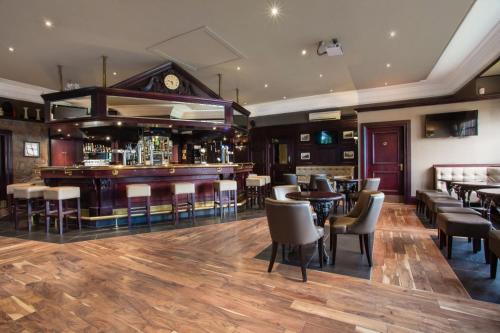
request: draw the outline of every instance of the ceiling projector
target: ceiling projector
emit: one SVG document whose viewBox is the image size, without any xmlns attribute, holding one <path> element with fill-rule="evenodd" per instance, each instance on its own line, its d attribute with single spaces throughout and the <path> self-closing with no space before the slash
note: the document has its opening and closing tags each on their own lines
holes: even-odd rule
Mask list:
<svg viewBox="0 0 500 333">
<path fill-rule="evenodd" d="M 341 45 L 338 41 L 337 39 L 333 39 L 330 41 L 320 41 L 318 44 L 317 54 L 320 56 L 327 54 L 329 56 L 339 56 L 343 55 L 343 53 Z"/>
</svg>

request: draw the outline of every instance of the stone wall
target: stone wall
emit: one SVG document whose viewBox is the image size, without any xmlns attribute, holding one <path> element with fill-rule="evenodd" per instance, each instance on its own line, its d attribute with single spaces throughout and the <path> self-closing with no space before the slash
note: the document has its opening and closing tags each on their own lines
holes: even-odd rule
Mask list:
<svg viewBox="0 0 500 333">
<path fill-rule="evenodd" d="M 37 167 L 48 165 L 48 130 L 45 124 L 41 123 L 4 119 L 0 119 L 0 129 L 12 131 L 13 159 L 13 182 L 15 183 L 28 181 L 38 179 L 33 170 Z M 24 141 L 40 142 L 40 158 L 24 157 Z"/>
</svg>

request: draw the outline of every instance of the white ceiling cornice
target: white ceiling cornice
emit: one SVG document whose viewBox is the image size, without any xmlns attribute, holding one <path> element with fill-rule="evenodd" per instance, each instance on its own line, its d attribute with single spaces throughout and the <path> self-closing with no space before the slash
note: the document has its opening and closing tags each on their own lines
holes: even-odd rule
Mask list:
<svg viewBox="0 0 500 333">
<path fill-rule="evenodd" d="M 50 93 L 56 91 L 42 87 L 24 83 L 19 82 L 11 80 L 0 78 L 0 97 L 32 102 L 37 103 L 43 103 L 43 99 L 41 97 L 42 94 Z"/>
<path fill-rule="evenodd" d="M 453 94 L 495 60 L 500 54 L 500 0 L 477 0 L 462 23 L 426 80 L 412 83 L 375 88 L 316 95 L 249 105 L 247 109 L 251 111 L 251 117 L 312 110 L 337 108 L 344 107 L 440 96 Z"/>
</svg>

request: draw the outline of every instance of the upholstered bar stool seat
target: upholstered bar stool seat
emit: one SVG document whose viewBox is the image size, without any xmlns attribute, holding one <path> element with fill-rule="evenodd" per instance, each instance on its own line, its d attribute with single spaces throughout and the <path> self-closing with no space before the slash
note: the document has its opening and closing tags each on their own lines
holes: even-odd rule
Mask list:
<svg viewBox="0 0 500 333">
<path fill-rule="evenodd" d="M 484 240 L 485 253 L 485 257 L 487 264 L 489 261 L 489 256 L 488 251 L 489 247 L 488 242 L 489 244 L 488 234 L 492 227 L 491 222 L 478 215 L 472 214 L 442 213 L 437 215 L 437 224 L 440 241 L 440 248 L 443 248 L 445 239 L 448 252 L 448 258 L 451 259 L 452 249 L 452 240 L 453 236 L 469 237 L 479 241 L 482 239 Z M 474 247 L 474 252 L 478 251 L 478 247 Z"/>
<path fill-rule="evenodd" d="M 416 198 L 417 206 L 416 208 L 418 213 L 423 213 L 424 209 L 424 193 L 439 193 L 442 191 L 436 190 L 416 190 Z"/>
<path fill-rule="evenodd" d="M 220 210 L 220 214 L 221 220 L 224 216 L 224 205 L 228 205 L 228 210 L 232 204 L 234 209 L 235 218 L 237 218 L 237 202 L 238 198 L 237 191 L 237 182 L 233 180 L 218 180 L 213 182 L 214 194 L 214 214 L 215 216 L 217 205 Z M 227 198 L 224 197 L 227 196 Z"/>
<path fill-rule="evenodd" d="M 43 195 L 45 202 L 46 231 L 48 234 L 50 227 L 50 216 L 56 216 L 59 224 L 59 232 L 62 236 L 64 229 L 64 217 L 76 213 L 76 216 L 79 228 L 81 231 L 81 216 L 80 193 L 80 188 L 75 186 L 63 186 L 59 187 L 51 187 L 44 190 Z M 68 200 L 76 200 L 76 209 L 66 208 L 64 210 L 63 203 Z M 51 210 L 51 202 L 55 201 L 57 201 L 56 209 Z"/>
<path fill-rule="evenodd" d="M 11 187 L 13 190 L 13 194 L 14 206 L 13 210 L 15 225 L 15 229 L 18 230 L 18 214 L 20 211 L 20 203 L 24 201 L 26 202 L 26 210 L 28 217 L 28 230 L 31 231 L 32 225 L 32 219 L 34 214 L 38 214 L 43 212 L 43 208 L 37 208 L 37 201 L 40 201 L 43 197 L 44 190 L 48 188 L 47 186 L 39 185 L 29 185 L 27 186 L 23 186 Z"/>
<path fill-rule="evenodd" d="M 128 202 L 127 212 L 128 226 L 130 229 L 132 226 L 132 212 L 141 212 L 146 214 L 147 221 L 149 226 L 151 227 L 151 189 L 150 185 L 146 184 L 131 184 L 126 186 L 126 191 Z M 132 207 L 132 198 L 145 198 L 146 207 Z"/>
<path fill-rule="evenodd" d="M 441 213 L 448 213 L 467 214 L 472 214 L 476 215 L 481 216 L 481 213 L 471 208 L 463 207 L 438 207 L 437 210 L 438 214 Z"/>
<path fill-rule="evenodd" d="M 490 277 L 495 280 L 496 276 L 496 275 L 498 259 L 500 256 L 500 230 L 491 230 L 489 233 L 489 239 L 490 261 Z"/>
<path fill-rule="evenodd" d="M 256 203 L 260 209 L 262 207 L 265 199 L 265 193 L 266 191 L 265 186 L 267 185 L 265 177 L 259 176 L 248 176 L 245 183 L 246 187 L 247 201 L 247 206 L 253 207 Z"/>
<path fill-rule="evenodd" d="M 436 222 L 436 217 L 438 213 L 438 208 L 445 207 L 463 207 L 463 205 L 462 201 L 449 197 L 433 197 L 428 200 L 428 206 L 430 213 L 431 223 L 434 225 Z"/>
<path fill-rule="evenodd" d="M 7 202 L 7 206 L 9 210 L 9 214 L 11 219 L 13 218 L 14 202 L 13 197 L 14 189 L 16 188 L 20 188 L 34 185 L 36 185 L 30 182 L 25 182 L 27 183 L 18 183 L 10 184 L 6 186 Z"/>
<path fill-rule="evenodd" d="M 179 220 L 179 208 L 186 208 L 189 216 L 194 220 L 195 218 L 195 194 L 196 192 L 194 183 L 184 182 L 180 182 L 171 184 L 172 202 L 172 213 L 175 220 L 175 225 L 177 225 Z M 186 195 L 187 197 L 186 202 L 179 202 L 179 196 Z"/>
</svg>

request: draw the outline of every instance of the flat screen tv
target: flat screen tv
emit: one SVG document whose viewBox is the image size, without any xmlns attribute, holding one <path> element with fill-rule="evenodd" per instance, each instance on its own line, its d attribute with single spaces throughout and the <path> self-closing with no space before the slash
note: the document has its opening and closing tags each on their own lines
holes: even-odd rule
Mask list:
<svg viewBox="0 0 500 333">
<path fill-rule="evenodd" d="M 315 140 L 316 144 L 321 145 L 323 145 L 334 144 L 336 140 L 335 136 L 335 132 L 330 131 L 326 130 L 321 130 L 323 131 L 316 132 L 315 135 Z"/>
<path fill-rule="evenodd" d="M 478 135 L 478 113 L 478 110 L 468 111 L 434 114 L 425 115 L 425 137 L 430 138 L 457 137 L 475 136 Z"/>
</svg>

